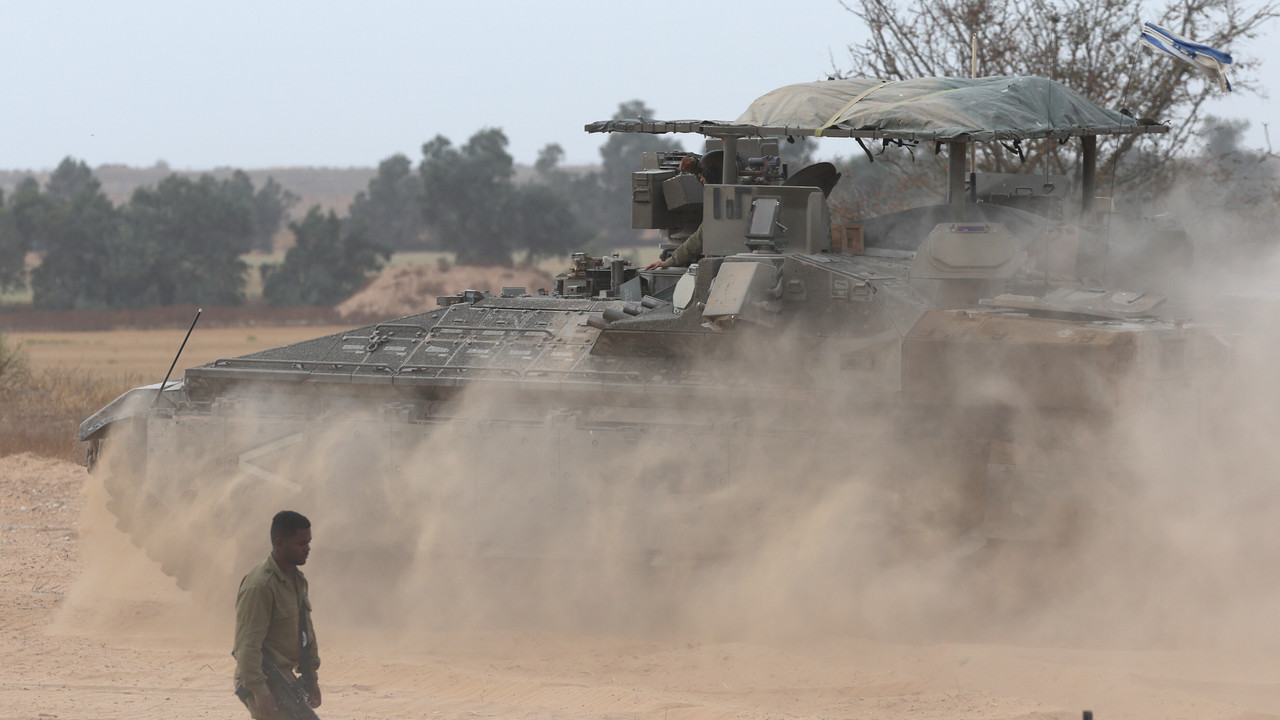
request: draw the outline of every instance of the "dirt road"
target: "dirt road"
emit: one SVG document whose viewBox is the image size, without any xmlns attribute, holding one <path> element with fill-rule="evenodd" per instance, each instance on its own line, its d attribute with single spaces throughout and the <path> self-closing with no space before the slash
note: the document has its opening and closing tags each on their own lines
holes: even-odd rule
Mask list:
<svg viewBox="0 0 1280 720">
<path fill-rule="evenodd" d="M 1247 649 L 1047 647 L 957 642 L 939 644 L 834 636 L 751 641 L 669 634 L 657 637 L 594 636 L 533 630 L 378 632 L 376 628 L 336 627 L 320 605 L 315 612 L 323 653 L 324 718 L 549 718 L 687 720 L 734 718 L 1073 718 L 1090 708 L 1097 718 L 1280 718 L 1280 659 L 1266 645 Z M 0 460 L 0 718 L 247 718 L 230 691 L 231 588 L 216 609 L 201 608 L 115 530 L 94 486 L 78 466 L 24 455 Z M 325 583 L 323 557 L 314 557 L 309 570 L 314 585 Z"/>
</svg>

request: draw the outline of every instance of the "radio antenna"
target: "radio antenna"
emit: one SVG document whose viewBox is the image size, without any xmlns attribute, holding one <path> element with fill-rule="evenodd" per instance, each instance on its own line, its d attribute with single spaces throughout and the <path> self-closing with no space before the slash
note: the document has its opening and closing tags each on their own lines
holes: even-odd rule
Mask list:
<svg viewBox="0 0 1280 720">
<path fill-rule="evenodd" d="M 181 354 L 198 320 L 202 313 L 202 308 L 198 308 L 192 322 L 176 355 L 153 401 L 152 406 L 154 407 L 158 402 L 176 365 Z"/>
</svg>

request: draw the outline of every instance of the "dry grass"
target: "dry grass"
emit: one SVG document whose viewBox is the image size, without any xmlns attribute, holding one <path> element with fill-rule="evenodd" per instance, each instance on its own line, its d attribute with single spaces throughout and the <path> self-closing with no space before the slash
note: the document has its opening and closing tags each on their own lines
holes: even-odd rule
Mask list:
<svg viewBox="0 0 1280 720">
<path fill-rule="evenodd" d="M 10 344 L 21 351 L 35 370 L 58 368 L 86 375 L 101 377 L 124 374 L 140 375 L 145 385 L 162 380 L 183 340 L 186 327 L 161 329 L 133 329 L 81 332 L 68 331 L 16 332 L 7 335 Z M 350 325 L 308 326 L 203 327 L 203 318 L 193 332 L 174 371 L 174 377 L 179 379 L 186 368 L 224 358 L 234 357 L 346 330 Z"/>
<path fill-rule="evenodd" d="M 81 422 L 127 389 L 161 381 L 185 335 L 185 328 L 88 332 L 60 331 L 6 333 L 0 336 L 13 363 L 0 379 L 0 457 L 25 452 L 60 459 L 75 459 L 75 434 Z M 206 327 L 197 326 L 173 374 L 178 379 L 187 367 L 345 330 L 335 326 Z"/>
<path fill-rule="evenodd" d="M 7 340 L 3 333 L 0 333 L 0 389 L 4 388 L 27 372 L 27 359 L 24 353 L 14 346 L 11 341 Z"/>
<path fill-rule="evenodd" d="M 0 388 L 0 456 L 27 452 L 46 457 L 71 460 L 75 458 L 74 437 L 79 424 L 91 414 L 129 388 L 142 384 L 140 376 L 128 374 L 96 375 L 56 367 L 22 371 Z"/>
<path fill-rule="evenodd" d="M 162 380 L 196 311 L 194 307 L 179 306 L 106 311 L 40 311 L 25 305 L 6 305 L 0 300 L 0 456 L 26 452 L 57 458 L 74 458 L 74 433 L 85 418 L 128 389 Z M 386 319 L 383 315 L 342 319 L 333 308 L 273 308 L 257 302 L 237 307 L 206 307 L 174 372 L 175 380 L 189 367 L 342 331 L 365 322 Z M 397 253 L 390 264 L 434 264 L 447 255 L 439 252 Z M 538 267 L 550 275 L 565 269 L 570 259 L 562 257 L 543 260 Z M 282 253 L 247 256 L 254 266 L 278 260 Z"/>
<path fill-rule="evenodd" d="M 185 328 L 189 326 L 196 311 L 196 306 L 160 306 L 136 309 L 55 311 L 35 309 L 29 306 L 0 306 L 0 332 L 41 331 L 103 331 L 120 329 Z M 327 325 L 339 322 L 337 313 L 332 308 L 318 307 L 271 307 L 260 303 L 234 307 L 205 307 L 197 328 L 228 327 Z"/>
<path fill-rule="evenodd" d="M 47 457 L 66 459 L 74 459 L 74 435 L 81 421 L 129 387 L 139 384 L 140 376 L 126 374 L 96 375 L 62 367 L 34 367 L 24 347 L 12 337 L 0 334 L 0 456 L 28 452 Z"/>
</svg>

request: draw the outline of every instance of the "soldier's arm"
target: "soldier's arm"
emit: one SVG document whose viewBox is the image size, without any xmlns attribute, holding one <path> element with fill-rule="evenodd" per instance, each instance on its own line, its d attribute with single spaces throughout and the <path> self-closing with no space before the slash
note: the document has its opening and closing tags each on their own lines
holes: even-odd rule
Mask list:
<svg viewBox="0 0 1280 720">
<path fill-rule="evenodd" d="M 242 683 L 257 699 L 270 694 L 263 669 L 263 646 L 272 617 L 273 598 L 269 588 L 265 586 L 246 582 L 241 585 L 236 602 L 236 625 L 233 655 L 236 659 Z"/>
<path fill-rule="evenodd" d="M 690 264 L 702 255 L 702 228 L 700 227 L 685 240 L 672 254 L 666 265 L 668 267 L 682 267 Z"/>
</svg>

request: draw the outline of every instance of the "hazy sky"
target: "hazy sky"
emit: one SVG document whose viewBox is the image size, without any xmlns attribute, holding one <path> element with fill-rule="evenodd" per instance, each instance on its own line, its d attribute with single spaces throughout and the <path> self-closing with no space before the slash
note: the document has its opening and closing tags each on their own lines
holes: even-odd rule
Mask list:
<svg viewBox="0 0 1280 720">
<path fill-rule="evenodd" d="M 517 161 L 531 164 L 539 148 L 553 141 L 564 146 L 570 164 L 595 163 L 602 138 L 583 133 L 584 123 L 610 117 L 622 101 L 641 98 L 663 118 L 733 119 L 757 96 L 787 83 L 823 79 L 833 65 L 847 67 L 846 46 L 867 32 L 836 0 L 736 0 L 717 2 L 544 0 L 540 2 L 298 2 L 221 0 L 201 3 L 113 0 L 106 2 L 5 2 L 0 35 L 0 95 L 6 107 L 0 126 L 0 168 L 49 169 L 67 154 L 97 164 L 150 165 L 162 158 L 175 168 L 373 165 L 397 151 L 418 159 L 422 143 L 440 133 L 460 144 L 482 126 L 502 127 Z M 1266 101 L 1234 97 L 1209 107 L 1214 114 L 1252 119 L 1249 145 L 1262 146 L 1262 127 L 1272 114 Z M 1278 58 L 1259 73 L 1265 86 L 1280 84 L 1280 54 L 1263 37 L 1251 47 L 1225 48 L 1238 55 L 1270 53 Z M 828 140 L 822 153 L 852 151 Z"/>
</svg>

